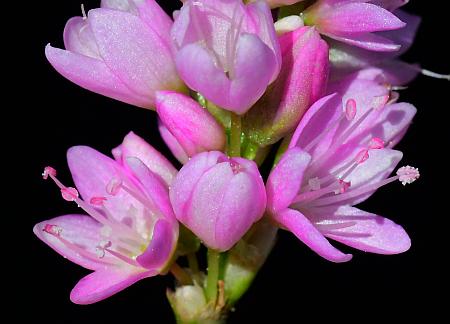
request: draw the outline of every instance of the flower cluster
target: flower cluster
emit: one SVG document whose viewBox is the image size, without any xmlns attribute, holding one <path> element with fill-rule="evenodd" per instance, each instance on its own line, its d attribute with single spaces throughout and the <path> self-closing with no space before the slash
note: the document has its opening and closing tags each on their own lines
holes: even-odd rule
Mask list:
<svg viewBox="0 0 450 324">
<path fill-rule="evenodd" d="M 182 166 L 178 169 L 149 144 L 132 132 L 112 151 L 113 159 L 81 145 L 68 150 L 67 160 L 76 188 L 66 186 L 59 181 L 54 168 L 46 167 L 42 177 L 52 179 L 60 189 L 63 199 L 74 202 L 87 214 L 61 216 L 36 224 L 34 231 L 39 238 L 66 258 L 94 272 L 82 279 L 71 292 L 71 301 L 80 304 L 89 304 L 106 298 L 141 279 L 171 272 L 177 277 L 178 289 L 168 297 L 177 316 L 182 323 L 200 319 L 219 319 L 242 294 L 270 251 L 276 228 L 287 229 L 321 257 L 334 262 L 348 262 L 352 256 L 334 247 L 328 238 L 363 251 L 382 254 L 396 254 L 410 249 L 410 239 L 402 227 L 390 220 L 354 207 L 367 199 L 379 188 L 397 180 L 405 186 L 419 178 L 419 169 L 403 165 L 391 176 L 403 154 L 393 148 L 405 134 L 417 110 L 411 104 L 398 102 L 399 95 L 395 90 L 411 81 L 421 70 L 398 59 L 411 46 L 420 19 L 401 10 L 406 0 L 324 0 L 310 1 L 288 0 L 184 0 L 180 10 L 169 17 L 154 0 L 101 0 L 101 7 L 69 20 L 64 31 L 64 50 L 47 45 L 45 52 L 49 61 L 58 72 L 81 87 L 132 105 L 157 111 L 161 137 Z M 270 151 L 278 146 L 274 167 L 265 182 L 258 169 Z M 199 270 L 196 258 L 200 242 L 208 248 L 208 276 Z M 187 257 L 190 269 L 182 268 L 177 263 L 178 257 Z"/>
</svg>

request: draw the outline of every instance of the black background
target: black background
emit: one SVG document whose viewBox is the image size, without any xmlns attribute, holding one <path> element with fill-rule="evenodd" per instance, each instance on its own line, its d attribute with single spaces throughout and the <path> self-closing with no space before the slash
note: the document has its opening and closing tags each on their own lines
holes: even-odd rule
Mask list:
<svg viewBox="0 0 450 324">
<path fill-rule="evenodd" d="M 62 31 L 67 19 L 80 13 L 80 0 L 53 1 L 30 1 L 24 8 L 16 8 L 14 15 L 21 21 L 7 29 L 18 33 L 16 38 L 26 49 L 11 53 L 17 55 L 20 80 L 12 84 L 12 89 L 20 91 L 4 111 L 20 113 L 16 122 L 5 118 L 14 128 L 6 139 L 13 144 L 14 160 L 23 163 L 18 172 L 23 179 L 15 177 L 12 208 L 5 216 L 20 221 L 19 227 L 13 227 L 14 242 L 26 243 L 26 247 L 8 246 L 20 259 L 14 268 L 14 294 L 7 297 L 20 315 L 26 315 L 29 323 L 168 323 L 173 321 L 170 308 L 164 296 L 166 288 L 173 283 L 170 276 L 147 279 L 106 300 L 90 306 L 78 306 L 69 301 L 69 291 L 88 271 L 62 258 L 32 235 L 32 225 L 45 219 L 76 211 L 76 207 L 63 201 L 54 185 L 41 179 L 42 168 L 49 164 L 57 168 L 62 182 L 71 183 L 64 152 L 71 146 L 81 144 L 91 146 L 108 155 L 128 131 L 133 130 L 169 156 L 157 132 L 154 112 L 136 108 L 84 90 L 64 79 L 46 62 L 43 49 L 47 42 L 62 48 Z M 362 207 L 390 218 L 403 225 L 412 238 L 412 249 L 403 255 L 385 256 L 363 253 L 340 246 L 345 251 L 354 253 L 353 261 L 343 264 L 333 264 L 317 256 L 288 233 L 281 233 L 276 247 L 251 288 L 230 317 L 230 323 L 284 322 L 289 323 L 320 321 L 325 319 L 360 322 L 377 318 L 388 321 L 394 317 L 426 315 L 429 321 L 444 310 L 441 306 L 445 298 L 447 278 L 442 274 L 449 271 L 443 263 L 448 257 L 448 211 L 441 207 L 448 202 L 437 197 L 439 186 L 448 175 L 446 157 L 449 140 L 445 114 L 448 107 L 449 82 L 421 76 L 401 93 L 401 99 L 418 107 L 418 114 L 409 132 L 398 147 L 405 155 L 403 163 L 419 167 L 422 175 L 421 180 L 406 188 L 396 183 L 380 190 Z M 450 73 L 448 44 L 449 34 L 447 11 L 438 7 L 436 2 L 413 0 L 404 9 L 422 16 L 423 20 L 415 46 L 404 58 L 409 62 L 418 62 L 428 69 Z M 177 8 L 178 1 L 160 1 L 167 10 Z M 83 0 L 87 9 L 98 7 L 98 0 Z"/>
</svg>

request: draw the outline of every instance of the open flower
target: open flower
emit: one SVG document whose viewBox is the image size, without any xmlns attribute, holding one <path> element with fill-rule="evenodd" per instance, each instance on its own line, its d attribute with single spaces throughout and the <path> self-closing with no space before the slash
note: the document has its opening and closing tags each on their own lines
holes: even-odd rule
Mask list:
<svg viewBox="0 0 450 324">
<path fill-rule="evenodd" d="M 72 291 L 70 297 L 73 302 L 79 304 L 90 304 L 106 298 L 142 279 L 166 272 L 178 238 L 178 225 L 170 205 L 167 185 L 162 179 L 165 175 L 152 172 L 143 161 L 138 158 L 143 150 L 150 151 L 150 147 L 135 150 L 143 145 L 143 141 L 134 134 L 129 134 L 120 148 L 126 155 L 120 155 L 120 161 L 116 161 L 88 147 L 82 146 L 71 147 L 67 155 L 68 163 L 77 189 L 63 185 L 56 177 L 56 171 L 48 166 L 43 173 L 44 179 L 51 178 L 58 185 L 65 200 L 74 202 L 90 216 L 76 214 L 60 216 L 37 224 L 34 228 L 34 233 L 43 241 L 59 253 L 73 262 L 94 271 L 79 281 Z M 162 159 L 162 163 L 158 168 L 162 170 L 170 170 Z M 160 157 L 156 157 L 153 161 L 157 161 Z"/>
<path fill-rule="evenodd" d="M 229 158 L 221 152 L 212 151 L 197 154 L 182 167 L 170 188 L 170 199 L 177 219 L 187 227 L 202 240 L 207 247 L 221 251 L 226 251 L 239 241 L 252 225 L 262 217 L 266 206 L 266 195 L 263 181 L 256 164 L 252 161 L 241 158 Z"/>
<path fill-rule="evenodd" d="M 367 199 L 380 187 L 397 180 L 404 184 L 414 182 L 419 176 L 418 170 L 411 167 L 401 167 L 395 176 L 388 177 L 402 157 L 402 153 L 392 149 L 405 133 L 416 111 L 414 107 L 406 103 L 388 104 L 389 94 L 386 88 L 372 81 L 355 79 L 342 83 L 334 89 L 339 94 L 333 94 L 323 98 L 310 108 L 300 123 L 291 141 L 289 148 L 269 177 L 267 185 L 268 211 L 271 217 L 281 227 L 293 232 L 296 236 L 317 253 L 330 261 L 343 262 L 351 259 L 351 255 L 345 254 L 332 246 L 325 237 L 335 240 L 361 250 L 374 253 L 389 254 L 402 253 L 410 248 L 410 239 L 402 227 L 385 218 L 358 209 L 353 206 Z"/>
<path fill-rule="evenodd" d="M 90 10 L 88 16 L 71 18 L 66 24 L 64 32 L 64 42 L 66 50 L 58 49 L 47 44 L 46 51 L 47 59 L 58 72 L 73 82 L 86 89 L 137 106 L 147 108 L 154 108 L 154 98 L 156 90 L 172 90 L 185 91 L 185 86 L 179 78 L 171 55 L 170 30 L 173 22 L 154 0 L 102 0 L 102 8 Z"/>
<path fill-rule="evenodd" d="M 404 4 L 406 1 L 391 0 L 386 1 L 348 0 L 319 0 L 311 6 L 306 9 L 302 14 L 305 24 L 316 26 L 319 31 L 323 34 L 339 41 L 355 46 L 375 51 L 396 51 L 401 47 L 388 38 L 375 33 L 399 29 L 405 27 L 405 23 L 389 10 Z"/>
<path fill-rule="evenodd" d="M 187 0 L 177 15 L 172 30 L 172 36 L 176 53 L 176 65 L 180 76 L 190 88 L 201 93 L 208 100 L 221 107 L 239 114 L 244 114 L 263 94 L 269 84 L 275 80 L 281 67 L 281 57 L 270 9 L 264 1 L 258 1 L 252 4 L 244 5 L 241 0 Z"/>
</svg>

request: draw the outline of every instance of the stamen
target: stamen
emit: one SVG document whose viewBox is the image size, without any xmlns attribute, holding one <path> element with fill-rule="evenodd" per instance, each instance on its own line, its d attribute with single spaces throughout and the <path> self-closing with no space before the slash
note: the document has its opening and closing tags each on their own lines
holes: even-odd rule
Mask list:
<svg viewBox="0 0 450 324">
<path fill-rule="evenodd" d="M 356 101 L 353 99 L 348 99 L 345 105 L 345 114 L 348 121 L 350 121 L 354 119 L 356 115 L 357 111 Z"/>
<path fill-rule="evenodd" d="M 81 10 L 83 18 L 83 20 L 85 20 L 89 17 L 87 17 L 85 9 L 84 4 L 81 4 Z"/>
<path fill-rule="evenodd" d="M 351 185 L 351 182 L 348 182 L 343 180 L 339 180 L 339 187 L 335 192 L 335 194 L 342 194 L 346 192 Z"/>
<path fill-rule="evenodd" d="M 98 257 L 99 258 L 103 258 L 105 255 L 105 249 L 110 248 L 112 245 L 111 241 L 105 240 L 103 242 L 102 240 L 96 248 L 96 253 Z"/>
<path fill-rule="evenodd" d="M 90 260 L 97 262 L 99 262 L 99 261 L 95 254 L 90 252 L 78 245 L 73 243 L 62 237 L 62 228 L 56 225 L 46 224 L 43 229 L 43 231 L 51 235 L 52 235 L 59 240 L 59 241 L 78 254 Z M 100 261 L 103 263 L 112 265 L 114 263 L 112 263 L 108 261 Z"/>
<path fill-rule="evenodd" d="M 405 185 L 413 182 L 418 179 L 420 175 L 418 169 L 410 166 L 400 168 L 397 172 L 397 175 L 380 181 L 376 183 L 364 186 L 358 188 L 353 190 L 349 190 L 345 193 L 337 196 L 318 199 L 313 202 L 313 206 L 320 206 L 338 203 L 349 199 L 354 198 L 372 191 L 374 191 L 383 186 L 398 180 L 400 180 L 404 186 Z"/>
<path fill-rule="evenodd" d="M 319 178 L 317 177 L 315 177 L 308 180 L 308 182 L 309 188 L 313 191 L 319 190 L 321 187 L 321 183 Z"/>
<path fill-rule="evenodd" d="M 42 175 L 43 179 L 46 180 L 48 179 L 49 175 L 57 176 L 56 175 L 57 173 L 55 169 L 49 166 L 48 166 L 46 167 L 45 167 L 43 172 Z"/>
<path fill-rule="evenodd" d="M 61 188 L 61 192 L 63 199 L 70 202 L 71 201 L 75 201 L 79 197 L 79 193 L 78 192 L 75 188 L 71 187 L 64 187 L 66 188 Z"/>
<path fill-rule="evenodd" d="M 418 168 L 416 168 L 409 166 L 405 166 L 400 168 L 399 168 L 396 174 L 399 178 L 399 180 L 403 185 L 410 184 L 417 180 L 420 176 L 420 174 Z"/>
<path fill-rule="evenodd" d="M 423 75 L 434 78 L 441 79 L 449 80 L 450 82 L 450 74 L 441 74 L 430 71 L 425 69 L 421 69 L 421 71 L 420 71 Z"/>
<path fill-rule="evenodd" d="M 361 164 L 365 162 L 369 157 L 369 153 L 368 149 L 362 149 L 362 150 L 358 152 L 355 158 L 355 161 L 357 164 Z"/>
<path fill-rule="evenodd" d="M 106 247 L 104 250 L 108 252 L 117 258 L 131 265 L 135 266 L 140 267 L 139 263 L 135 260 L 131 258 L 121 254 Z"/>
<path fill-rule="evenodd" d="M 383 149 L 385 146 L 385 144 L 383 140 L 379 138 L 372 138 L 369 144 L 369 149 Z"/>
<path fill-rule="evenodd" d="M 111 195 L 113 196 L 117 195 L 121 188 L 122 184 L 122 180 L 114 177 L 110 181 L 107 185 L 106 188 L 106 192 Z"/>
<path fill-rule="evenodd" d="M 105 202 L 106 200 L 107 202 L 107 198 L 105 197 L 92 197 L 90 200 L 90 204 L 92 205 L 99 206 L 103 206 Z"/>
<path fill-rule="evenodd" d="M 49 234 L 56 236 L 60 236 L 62 232 L 62 228 L 59 226 L 50 224 L 46 224 L 43 229 L 43 231 Z"/>
</svg>

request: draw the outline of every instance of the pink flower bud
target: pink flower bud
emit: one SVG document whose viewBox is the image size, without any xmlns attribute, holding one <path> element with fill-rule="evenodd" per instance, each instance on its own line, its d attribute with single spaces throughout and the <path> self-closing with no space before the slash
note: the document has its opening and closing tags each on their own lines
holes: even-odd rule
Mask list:
<svg viewBox="0 0 450 324">
<path fill-rule="evenodd" d="M 248 113 L 243 120 L 245 132 L 252 142 L 263 146 L 275 143 L 280 139 L 294 130 L 307 109 L 324 94 L 328 73 L 328 47 L 315 29 L 308 27 L 303 27 L 282 35 L 279 39 L 281 47 L 283 61 L 279 77 L 267 92 Z"/>
<path fill-rule="evenodd" d="M 226 142 L 225 133 L 223 128 L 206 109 L 201 106 L 194 100 L 182 94 L 169 91 L 162 91 L 157 93 L 156 98 L 156 105 L 161 124 L 159 128 L 162 136 L 169 147 L 180 162 L 186 163 L 189 158 L 200 152 L 218 150 L 223 150 Z"/>
<path fill-rule="evenodd" d="M 179 172 L 170 189 L 170 199 L 177 219 L 186 226 L 210 248 L 222 251 L 230 249 L 249 230 L 251 226 L 263 216 L 266 204 L 266 195 L 263 181 L 259 173 L 257 166 L 254 162 L 241 158 L 228 158 L 221 152 L 214 151 L 200 153 L 192 158 Z"/>
</svg>

